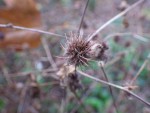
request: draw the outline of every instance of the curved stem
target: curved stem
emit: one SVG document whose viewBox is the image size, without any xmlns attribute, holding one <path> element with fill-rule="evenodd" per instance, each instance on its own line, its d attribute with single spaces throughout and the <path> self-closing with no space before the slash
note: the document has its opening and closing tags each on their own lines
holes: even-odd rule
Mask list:
<svg viewBox="0 0 150 113">
<path fill-rule="evenodd" d="M 0 27 L 3 28 L 10 28 L 14 29 L 25 30 L 35 32 L 46 34 L 54 36 L 61 37 L 65 38 L 65 36 L 53 33 L 41 30 L 32 28 L 28 28 L 19 26 L 16 26 L 12 24 L 0 24 Z"/>
<path fill-rule="evenodd" d="M 131 95 L 145 104 L 150 107 L 150 103 L 145 100 L 137 95 L 131 91 L 128 90 L 128 88 L 117 85 L 109 82 L 104 81 L 100 79 L 94 77 L 83 72 L 78 70 L 78 74 L 79 73 L 84 76 L 94 80 L 98 82 L 103 84 L 108 85 L 121 90 Z"/>
<path fill-rule="evenodd" d="M 87 8 L 89 1 L 90 0 L 87 0 L 84 10 L 84 12 L 83 12 L 81 20 L 77 34 L 78 33 L 80 36 L 80 31 L 84 18 Z"/>
<path fill-rule="evenodd" d="M 117 19 L 121 17 L 134 8 L 146 0 L 140 0 L 138 1 L 129 7 L 125 10 L 114 17 L 112 18 L 100 27 L 89 37 L 88 41 L 92 40 L 94 36 L 95 36 L 106 27 Z"/>
</svg>

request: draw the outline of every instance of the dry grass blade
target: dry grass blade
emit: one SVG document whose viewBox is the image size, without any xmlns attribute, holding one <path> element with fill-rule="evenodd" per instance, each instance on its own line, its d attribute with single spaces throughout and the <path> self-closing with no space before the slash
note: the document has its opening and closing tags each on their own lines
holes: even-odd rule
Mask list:
<svg viewBox="0 0 150 113">
<path fill-rule="evenodd" d="M 66 37 L 58 34 L 57 34 L 45 31 L 37 29 L 32 28 L 28 28 L 19 26 L 16 26 L 12 24 L 0 24 L 0 27 L 3 28 L 10 28 L 14 29 L 25 30 L 35 32 L 41 33 L 49 35 L 54 36 L 65 38 Z"/>
<path fill-rule="evenodd" d="M 146 0 L 140 0 L 138 1 L 125 10 L 114 17 L 108 21 L 99 28 L 89 37 L 88 41 L 92 40 L 94 36 L 95 36 L 102 30 L 114 21 L 119 18 L 126 14 L 126 13 L 130 11 L 134 8 Z"/>
<path fill-rule="evenodd" d="M 150 103 L 145 100 L 134 93 L 128 90 L 128 88 L 117 85 L 109 82 L 104 81 L 100 79 L 94 77 L 85 73 L 78 70 L 77 72 L 84 76 L 96 81 L 103 84 L 108 85 L 115 88 L 119 89 L 131 95 L 145 104 L 150 107 Z"/>
</svg>

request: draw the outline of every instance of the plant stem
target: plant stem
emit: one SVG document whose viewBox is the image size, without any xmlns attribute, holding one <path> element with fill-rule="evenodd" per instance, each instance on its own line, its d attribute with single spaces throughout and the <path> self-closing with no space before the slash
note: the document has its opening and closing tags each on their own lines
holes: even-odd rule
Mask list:
<svg viewBox="0 0 150 113">
<path fill-rule="evenodd" d="M 140 0 L 138 1 L 129 7 L 125 10 L 114 17 L 112 18 L 100 27 L 89 37 L 88 41 L 92 40 L 94 36 L 95 36 L 106 27 L 117 19 L 121 17 L 134 8 L 146 0 Z"/>
<path fill-rule="evenodd" d="M 12 24 L 0 24 L 0 27 L 3 28 L 10 28 L 14 29 L 25 30 L 35 32 L 46 34 L 59 37 L 65 38 L 66 37 L 58 34 L 57 34 L 45 31 L 37 29 L 32 28 L 28 28 L 19 26 L 16 26 Z"/>
<path fill-rule="evenodd" d="M 94 80 L 98 82 L 103 84 L 108 85 L 121 90 L 131 95 L 145 104 L 150 107 L 150 103 L 145 100 L 137 95 L 131 91 L 128 90 L 128 88 L 117 85 L 109 82 L 104 81 L 100 79 L 94 77 L 83 72 L 78 70 L 78 74 L 79 73 L 84 76 Z"/>
</svg>

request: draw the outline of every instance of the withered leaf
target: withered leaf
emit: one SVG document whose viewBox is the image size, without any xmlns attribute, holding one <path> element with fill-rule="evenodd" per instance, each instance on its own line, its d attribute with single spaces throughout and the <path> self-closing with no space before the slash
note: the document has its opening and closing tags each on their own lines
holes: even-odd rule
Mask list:
<svg viewBox="0 0 150 113">
<path fill-rule="evenodd" d="M 32 28 L 38 28 L 41 26 L 41 22 L 40 13 L 38 9 L 37 8 L 37 3 L 33 0 L 5 0 L 6 6 L 6 7 L 1 8 L 0 13 L 0 23 L 2 24 L 6 24 L 11 23 L 15 25 L 20 26 Z M 2 49 L 9 48 L 9 47 L 13 48 L 17 50 L 23 50 L 25 45 L 30 48 L 36 48 L 40 43 L 40 34 L 38 33 L 27 31 L 19 30 L 15 30 L 3 28 L 0 28 L 0 32 L 4 35 L 4 40 L 0 40 L 0 48 Z"/>
</svg>

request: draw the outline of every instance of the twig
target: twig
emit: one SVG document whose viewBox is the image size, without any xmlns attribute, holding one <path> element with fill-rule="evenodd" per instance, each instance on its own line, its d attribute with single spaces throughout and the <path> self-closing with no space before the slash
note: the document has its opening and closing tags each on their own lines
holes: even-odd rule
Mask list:
<svg viewBox="0 0 150 113">
<path fill-rule="evenodd" d="M 6 68 L 2 68 L 3 74 L 9 86 L 10 84 L 10 87 L 13 83 L 10 77 L 9 75 L 8 77 L 8 70 L 7 72 Z"/>
<path fill-rule="evenodd" d="M 20 72 L 11 74 L 7 74 L 8 76 L 13 78 L 18 77 L 28 76 L 30 73 L 46 73 L 58 71 L 55 69 L 50 69 L 52 68 L 48 69 L 47 69 L 39 71 L 35 70 L 26 72 Z M 58 79 L 56 76 L 54 78 Z M 53 76 L 52 75 L 52 77 L 53 77 Z"/>
<path fill-rule="evenodd" d="M 17 113 L 23 113 L 24 107 L 24 103 L 28 95 L 27 96 L 27 92 L 29 81 L 30 80 L 27 80 L 24 87 L 23 88 L 21 92 L 20 99 L 17 111 Z"/>
<path fill-rule="evenodd" d="M 113 102 L 116 112 L 117 113 L 119 113 L 118 109 L 115 98 L 113 92 L 112 88 L 113 87 L 109 86 L 108 85 L 110 93 L 112 97 Z M 109 81 L 109 80 L 104 69 L 102 64 L 100 63 L 101 66 L 100 66 L 105 78 L 108 83 Z"/>
<path fill-rule="evenodd" d="M 86 97 L 90 94 L 92 89 L 94 89 L 95 85 L 96 84 L 92 85 L 94 84 L 90 85 L 90 86 L 86 92 L 84 92 L 84 93 L 81 97 L 80 99 L 83 103 L 85 98 Z M 79 103 L 76 107 L 75 106 L 73 110 L 72 108 L 72 111 L 69 113 L 76 113 L 77 109 L 78 110 L 80 106 Z"/>
<path fill-rule="evenodd" d="M 87 0 L 84 10 L 82 16 L 81 20 L 77 34 L 78 33 L 80 36 L 80 31 L 84 18 L 87 8 L 89 1 L 90 0 Z"/>
<path fill-rule="evenodd" d="M 117 85 L 109 82 L 104 81 L 100 79 L 94 77 L 83 72 L 78 70 L 78 74 L 79 73 L 84 76 L 94 80 L 98 82 L 103 84 L 108 85 L 121 90 L 131 95 L 145 104 L 150 107 L 150 103 L 145 100 L 132 92 L 133 91 L 129 91 L 128 88 Z"/>
<path fill-rule="evenodd" d="M 58 69 L 56 64 L 53 59 L 49 48 L 47 42 L 45 38 L 42 38 L 42 43 L 46 53 L 48 60 L 54 69 Z"/>
<path fill-rule="evenodd" d="M 65 104 L 65 100 L 63 99 L 61 100 L 60 111 L 59 109 L 60 112 L 58 113 L 64 113 L 65 106 L 64 108 Z"/>
<path fill-rule="evenodd" d="M 60 83 L 58 81 L 52 82 L 51 80 L 50 82 L 40 83 L 37 84 L 37 86 L 42 87 L 49 86 L 58 85 Z"/>
<path fill-rule="evenodd" d="M 53 33 L 41 30 L 32 28 L 28 28 L 19 26 L 16 26 L 12 24 L 0 24 L 0 27 L 3 28 L 10 28 L 14 29 L 25 30 L 35 32 L 41 33 L 54 36 L 65 38 L 65 36 Z"/>
<path fill-rule="evenodd" d="M 102 30 L 110 24 L 117 19 L 121 17 L 134 8 L 146 0 L 140 0 L 138 1 L 129 7 L 125 10 L 114 17 L 108 21 L 99 28 L 89 37 L 88 41 L 92 40 L 94 36 L 95 36 Z"/>
<path fill-rule="evenodd" d="M 60 113 L 64 113 L 65 111 L 66 101 L 67 101 L 64 95 L 66 94 L 63 94 L 64 98 L 62 98 L 60 105 L 59 109 L 60 107 L 59 112 Z M 62 86 L 62 87 L 66 92 L 67 88 L 67 87 Z M 64 91 L 63 93 L 65 93 Z"/>
<path fill-rule="evenodd" d="M 140 74 L 143 70 L 147 64 L 150 58 L 149 59 L 150 53 L 147 59 L 146 59 L 141 67 L 133 79 L 131 80 L 130 85 L 133 85 L 134 83 L 137 79 Z"/>
<path fill-rule="evenodd" d="M 126 33 L 115 33 L 111 34 L 104 38 L 104 40 L 105 42 L 109 40 L 111 38 L 117 36 L 133 36 L 133 38 L 137 39 L 144 42 L 148 42 L 149 40 L 142 36 L 134 33 L 128 32 Z"/>
<path fill-rule="evenodd" d="M 118 56 L 117 56 L 107 63 L 106 63 L 104 67 L 107 67 L 114 64 L 120 60 L 121 60 L 122 56 L 120 55 Z"/>
<path fill-rule="evenodd" d="M 31 113 L 40 113 L 32 106 L 31 106 L 28 108 Z"/>
<path fill-rule="evenodd" d="M 81 107 L 82 105 L 82 107 L 86 113 L 90 113 L 89 112 L 86 108 L 86 107 L 83 103 L 82 99 L 80 99 L 76 92 L 72 90 L 72 92 L 76 98 L 80 105 Z"/>
</svg>

